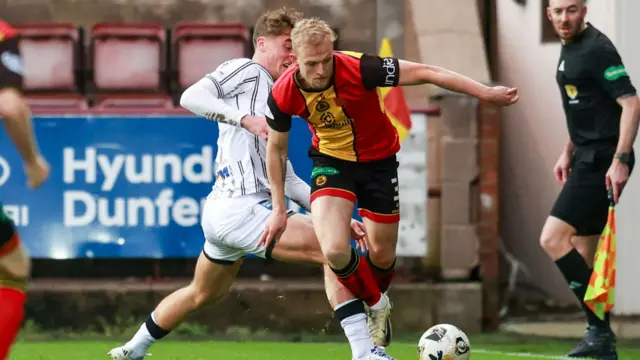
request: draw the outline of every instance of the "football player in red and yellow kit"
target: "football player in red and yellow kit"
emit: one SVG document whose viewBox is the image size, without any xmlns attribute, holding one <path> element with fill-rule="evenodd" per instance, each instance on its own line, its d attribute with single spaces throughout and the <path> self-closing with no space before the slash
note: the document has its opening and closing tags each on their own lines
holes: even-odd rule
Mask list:
<svg viewBox="0 0 640 360">
<path fill-rule="evenodd" d="M 501 106 L 513 104 L 518 100 L 517 90 L 500 86 L 488 87 L 456 73 L 438 67 L 352 52 L 333 51 L 335 35 L 327 23 L 317 19 L 305 19 L 297 23 L 291 35 L 298 66 L 292 66 L 275 82 L 268 104 L 267 120 L 271 128 L 268 136 L 267 169 L 272 192 L 273 210 L 262 240 L 265 244 L 275 240 L 286 227 L 286 206 L 284 192 L 284 173 L 287 156 L 288 136 L 293 115 L 307 120 L 313 137 L 309 154 L 314 163 L 311 192 L 313 224 L 325 257 L 343 285 L 369 306 L 369 329 L 375 345 L 388 346 L 391 340 L 391 304 L 385 293 L 393 278 L 400 212 L 396 154 L 400 148 L 398 133 L 385 112 L 379 88 L 384 87 L 418 85 L 431 83 L 450 90 L 467 94 Z M 370 242 L 367 256 L 359 256 L 349 245 L 349 225 L 355 202 L 365 223 Z"/>
</svg>

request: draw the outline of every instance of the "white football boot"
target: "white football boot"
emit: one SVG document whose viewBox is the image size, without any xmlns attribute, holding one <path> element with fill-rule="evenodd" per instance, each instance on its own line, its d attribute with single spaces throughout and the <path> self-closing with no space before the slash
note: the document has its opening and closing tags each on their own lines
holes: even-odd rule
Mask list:
<svg viewBox="0 0 640 360">
<path fill-rule="evenodd" d="M 371 349 L 370 353 L 364 357 L 357 359 L 353 359 L 356 360 L 396 360 L 396 359 L 386 353 L 384 347 L 375 346 L 375 347 Z"/>
<path fill-rule="evenodd" d="M 374 345 L 382 347 L 388 347 L 390 344 L 392 336 L 391 314 L 393 306 L 388 296 L 383 293 L 382 296 L 386 298 L 388 306 L 380 310 L 373 310 L 367 306 L 367 325 Z"/>
<path fill-rule="evenodd" d="M 134 353 L 133 349 L 126 345 L 118 347 L 111 350 L 106 354 L 111 356 L 112 360 L 143 360 L 146 354 L 142 354 L 142 355 Z"/>
</svg>

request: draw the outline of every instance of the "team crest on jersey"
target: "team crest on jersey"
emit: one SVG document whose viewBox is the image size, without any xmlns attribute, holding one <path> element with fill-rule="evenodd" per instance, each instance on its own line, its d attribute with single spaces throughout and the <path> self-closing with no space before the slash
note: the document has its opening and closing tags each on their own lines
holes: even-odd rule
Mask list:
<svg viewBox="0 0 640 360">
<path fill-rule="evenodd" d="M 330 109 L 330 106 L 328 102 L 323 99 L 316 103 L 315 110 L 319 112 L 324 112 Z"/>
<path fill-rule="evenodd" d="M 576 97 L 578 96 L 578 90 L 576 86 L 572 85 L 565 85 L 565 90 L 567 95 L 571 100 L 575 100 L 576 101 L 570 101 L 570 103 L 577 103 Z"/>
<path fill-rule="evenodd" d="M 316 178 L 315 183 L 317 186 L 321 186 L 325 185 L 327 181 L 327 177 L 325 175 L 321 175 Z"/>
</svg>

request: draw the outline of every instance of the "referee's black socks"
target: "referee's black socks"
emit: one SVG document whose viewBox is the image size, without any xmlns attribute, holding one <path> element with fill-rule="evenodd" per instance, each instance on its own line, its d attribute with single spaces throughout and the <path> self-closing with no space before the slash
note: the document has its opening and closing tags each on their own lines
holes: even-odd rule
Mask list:
<svg viewBox="0 0 640 360">
<path fill-rule="evenodd" d="M 570 252 L 555 262 L 562 273 L 567 283 L 578 299 L 582 307 L 586 314 L 589 325 L 606 329 L 610 329 L 610 322 L 609 313 L 606 314 L 604 321 L 599 318 L 586 305 L 583 300 L 591 277 L 592 271 L 588 266 L 581 254 L 574 248 Z"/>
</svg>

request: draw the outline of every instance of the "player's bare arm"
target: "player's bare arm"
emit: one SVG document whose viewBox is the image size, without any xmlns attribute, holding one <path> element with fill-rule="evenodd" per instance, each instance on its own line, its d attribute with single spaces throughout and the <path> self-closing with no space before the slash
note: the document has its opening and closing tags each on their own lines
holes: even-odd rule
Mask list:
<svg viewBox="0 0 640 360">
<path fill-rule="evenodd" d="M 8 135 L 18 151 L 23 161 L 28 181 L 29 188 L 37 188 L 47 179 L 49 172 L 49 165 L 40 154 L 36 142 L 35 136 L 32 129 L 32 122 L 30 118 L 30 111 L 19 92 L 14 89 L 7 88 L 0 91 L 0 114 L 3 118 L 3 124 Z"/>
<path fill-rule="evenodd" d="M 277 240 L 286 227 L 287 218 L 286 213 L 285 182 L 289 132 L 281 132 L 271 129 L 268 136 L 266 162 L 268 179 L 271 188 L 272 206 L 272 212 L 269 221 L 261 239 L 260 243 L 267 247 L 271 241 Z"/>
<path fill-rule="evenodd" d="M 570 171 L 571 161 L 575 148 L 575 146 L 570 138 L 565 146 L 564 146 L 560 156 L 554 168 L 554 173 L 556 180 L 559 184 L 565 184 L 568 178 Z"/>
<path fill-rule="evenodd" d="M 508 88 L 500 86 L 493 87 L 487 86 L 463 75 L 437 66 L 418 63 L 403 60 L 399 60 L 399 71 L 400 73 L 398 85 L 403 86 L 411 86 L 427 84 L 433 84 L 448 90 L 469 95 L 495 104 L 501 106 L 506 106 L 517 102 L 518 98 L 517 88 Z"/>
</svg>

